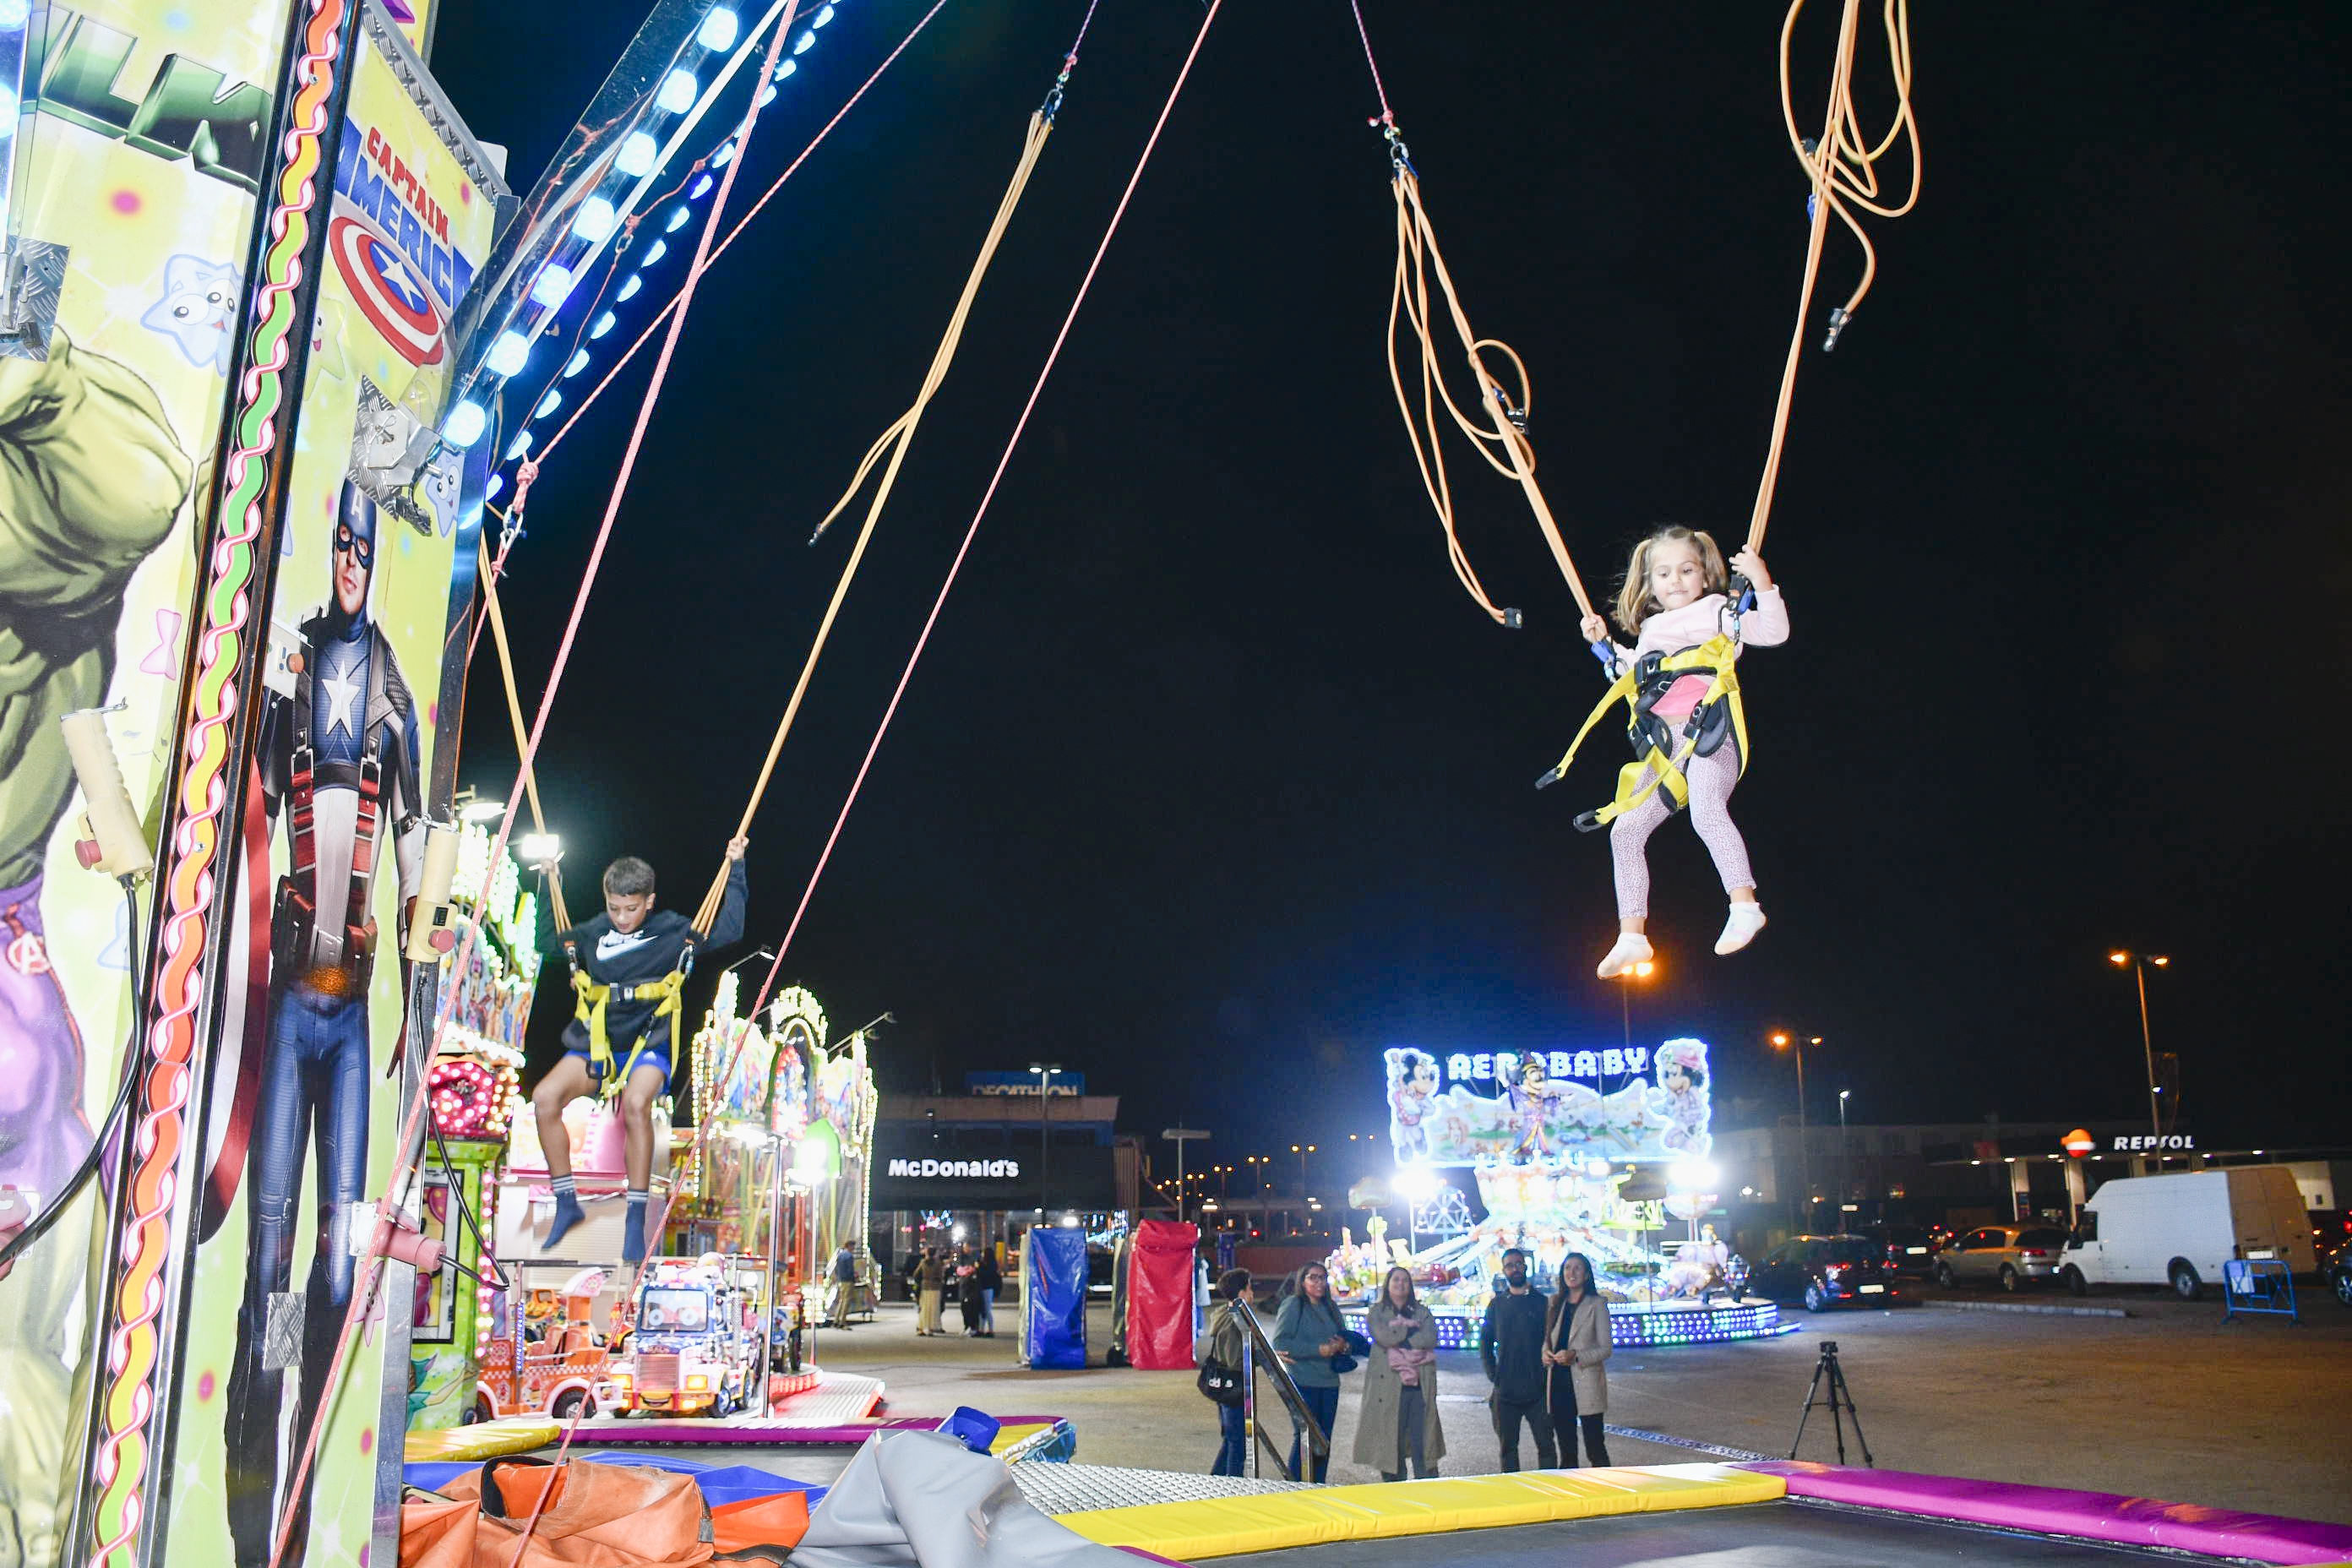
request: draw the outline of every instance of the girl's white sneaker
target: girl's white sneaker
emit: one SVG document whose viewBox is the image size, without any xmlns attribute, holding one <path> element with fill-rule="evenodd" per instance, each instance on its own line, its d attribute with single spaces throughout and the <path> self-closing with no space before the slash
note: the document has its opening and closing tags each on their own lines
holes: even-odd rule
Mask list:
<svg viewBox="0 0 2352 1568">
<path fill-rule="evenodd" d="M 1621 932 L 1612 947 L 1598 967 L 1597 973 L 1602 979 L 1615 978 L 1633 964 L 1653 958 L 1653 948 L 1643 934 L 1630 932 Z"/>
<path fill-rule="evenodd" d="M 1735 902 L 1730 905 L 1727 922 L 1713 950 L 1717 955 L 1727 955 L 1745 948 L 1767 924 L 1767 918 L 1759 904 L 1753 902 Z"/>
</svg>

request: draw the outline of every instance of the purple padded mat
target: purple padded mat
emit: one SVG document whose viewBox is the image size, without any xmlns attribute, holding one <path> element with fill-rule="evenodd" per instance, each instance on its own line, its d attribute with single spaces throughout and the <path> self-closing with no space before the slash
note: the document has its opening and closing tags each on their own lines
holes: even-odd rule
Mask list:
<svg viewBox="0 0 2352 1568">
<path fill-rule="evenodd" d="M 1739 1468 L 1785 1477 L 1790 1496 L 2005 1528 L 2286 1564 L 2328 1563 L 2352 1560 L 2352 1527 L 2237 1510 L 2088 1491 L 1968 1479 L 1900 1471 L 1845 1468 L 1802 1461 L 1769 1461 Z"/>
</svg>

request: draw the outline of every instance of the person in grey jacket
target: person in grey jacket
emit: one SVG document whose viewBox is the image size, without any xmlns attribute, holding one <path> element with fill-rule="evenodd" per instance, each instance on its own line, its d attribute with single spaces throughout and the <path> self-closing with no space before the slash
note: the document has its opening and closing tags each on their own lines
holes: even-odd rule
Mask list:
<svg viewBox="0 0 2352 1568">
<path fill-rule="evenodd" d="M 1246 1269 L 1232 1268 L 1221 1275 L 1217 1286 L 1217 1303 L 1210 1314 L 1207 1358 L 1237 1373 L 1248 1365 L 1241 1303 L 1250 1290 L 1251 1278 Z M 1220 1426 L 1220 1449 L 1211 1475 L 1223 1477 L 1240 1477 L 1245 1474 L 1249 1436 L 1247 1406 L 1241 1404 L 1218 1405 Z"/>
<path fill-rule="evenodd" d="M 1505 1285 L 1490 1300 L 1484 1321 L 1479 1353 L 1494 1391 L 1490 1397 L 1500 1443 L 1501 1468 L 1506 1473 L 1519 1470 L 1518 1432 L 1523 1420 L 1534 1435 L 1539 1468 L 1555 1468 L 1557 1459 L 1553 1430 L 1547 1405 L 1544 1353 L 1547 1299 L 1528 1283 L 1527 1254 L 1514 1247 L 1502 1255 Z"/>
<path fill-rule="evenodd" d="M 1355 1462 L 1376 1468 L 1387 1482 L 1402 1479 L 1409 1460 L 1415 1479 L 1434 1476 L 1445 1449 L 1436 1403 L 1436 1324 L 1429 1310 L 1416 1300 L 1410 1270 L 1398 1266 L 1388 1272 L 1381 1295 L 1369 1309 L 1368 1322 L 1372 1347 L 1368 1358 L 1353 1452 Z"/>
<path fill-rule="evenodd" d="M 1575 1468 L 1577 1435 L 1580 1426 L 1587 1461 L 1595 1467 L 1610 1465 L 1603 1429 L 1608 1387 L 1603 1366 L 1613 1352 L 1613 1342 L 1608 1309 L 1596 1286 L 1590 1259 L 1580 1253 L 1570 1253 L 1560 1268 L 1560 1289 L 1553 1296 L 1547 1318 L 1544 1359 L 1549 1384 L 1549 1406 L 1563 1463 Z"/>
<path fill-rule="evenodd" d="M 1348 1351 L 1347 1331 L 1330 1291 L 1327 1269 L 1322 1263 L 1308 1263 L 1295 1277 L 1296 1290 L 1282 1301 L 1271 1342 L 1286 1364 L 1304 1405 L 1328 1439 L 1334 1430 L 1339 1405 L 1339 1373 L 1331 1367 L 1331 1359 Z M 1311 1477 L 1301 1468 L 1303 1431 L 1295 1436 L 1289 1461 L 1291 1479 L 1323 1483 L 1328 1473 L 1328 1453 L 1313 1458 Z"/>
</svg>

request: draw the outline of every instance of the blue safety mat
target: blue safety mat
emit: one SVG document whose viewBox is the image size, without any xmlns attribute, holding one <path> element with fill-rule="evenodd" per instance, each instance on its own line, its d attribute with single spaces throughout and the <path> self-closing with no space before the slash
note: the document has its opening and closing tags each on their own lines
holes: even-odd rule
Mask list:
<svg viewBox="0 0 2352 1568">
<path fill-rule="evenodd" d="M 649 1468 L 693 1476 L 708 1505 L 713 1506 L 794 1491 L 805 1492 L 813 1510 L 828 1489 L 744 1465 L 713 1465 L 658 1455 L 630 1452 L 583 1452 L 576 1457 L 599 1463 Z M 406 1485 L 439 1493 L 456 1478 L 479 1468 L 480 1461 L 407 1463 L 403 1468 Z"/>
</svg>

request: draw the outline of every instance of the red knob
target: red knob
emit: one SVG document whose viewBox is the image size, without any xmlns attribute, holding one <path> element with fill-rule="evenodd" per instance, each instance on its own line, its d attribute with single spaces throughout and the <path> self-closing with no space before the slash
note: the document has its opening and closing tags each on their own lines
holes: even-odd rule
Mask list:
<svg viewBox="0 0 2352 1568">
<path fill-rule="evenodd" d="M 103 851 L 100 844 L 94 839 L 82 839 L 77 841 L 75 847 L 78 860 L 84 868 L 95 868 L 103 857 Z"/>
</svg>

